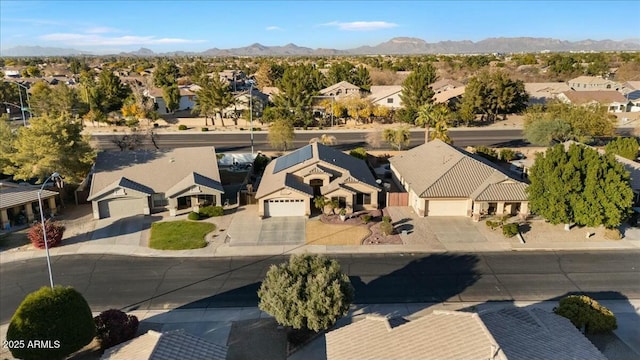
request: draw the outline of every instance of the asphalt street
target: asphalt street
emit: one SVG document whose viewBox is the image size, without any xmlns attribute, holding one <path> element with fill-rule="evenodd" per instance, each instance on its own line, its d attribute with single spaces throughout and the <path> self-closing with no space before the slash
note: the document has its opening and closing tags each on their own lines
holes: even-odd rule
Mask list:
<svg viewBox="0 0 640 360">
<path fill-rule="evenodd" d="M 251 135 L 249 131 L 243 133 L 219 132 L 211 131 L 203 133 L 155 133 L 155 143 L 160 148 L 215 146 L 218 152 L 251 152 Z M 477 146 L 481 145 L 497 147 L 521 147 L 531 145 L 523 140 L 522 129 L 458 129 L 449 129 L 449 134 L 456 146 Z M 325 133 L 330 134 L 336 137 L 337 143 L 334 147 L 341 150 L 348 150 L 358 147 L 370 148 L 366 141 L 366 136 L 371 131 L 297 131 L 293 143 L 293 148 L 298 148 L 308 144 L 310 139 Z M 95 134 L 91 136 L 97 149 L 108 150 L 119 150 L 114 142 L 115 138 L 121 138 L 124 134 Z M 268 143 L 266 130 L 253 133 L 255 151 L 272 151 L 273 149 Z M 409 148 L 424 144 L 424 130 L 412 129 Z M 145 136 L 142 143 L 145 148 L 150 149 L 155 148 L 149 136 Z M 628 128 L 620 128 L 616 131 L 622 135 L 628 135 L 632 129 Z M 388 144 L 381 142 L 379 150 L 391 150 Z"/>
<path fill-rule="evenodd" d="M 335 256 L 354 286 L 358 304 L 433 302 L 532 301 L 552 300 L 570 293 L 584 292 L 598 299 L 640 299 L 640 251 L 601 251 L 597 252 L 541 252 L 462 254 L 395 254 Z M 83 294 L 94 312 L 116 307 L 124 310 L 145 309 L 207 308 L 257 306 L 256 292 L 270 265 L 285 261 L 284 256 L 228 258 L 161 258 L 103 255 L 54 256 L 52 265 L 55 284 L 73 286 Z M 45 259 L 40 258 L 19 262 L 5 263 L 0 268 L 0 323 L 8 322 L 25 295 L 49 283 Z"/>
</svg>

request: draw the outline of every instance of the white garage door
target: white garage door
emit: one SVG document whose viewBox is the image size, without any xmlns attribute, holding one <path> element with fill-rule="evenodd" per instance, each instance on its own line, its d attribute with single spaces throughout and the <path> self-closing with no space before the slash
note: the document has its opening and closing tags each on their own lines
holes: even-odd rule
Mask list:
<svg viewBox="0 0 640 360">
<path fill-rule="evenodd" d="M 467 200 L 428 200 L 428 211 L 427 216 L 467 216 Z"/>
<path fill-rule="evenodd" d="M 120 218 L 142 214 L 143 215 L 142 200 L 137 198 L 121 198 L 119 199 L 114 199 L 106 200 L 99 202 L 99 208 L 100 218 L 110 218 L 108 217 Z"/>
<path fill-rule="evenodd" d="M 264 206 L 265 206 L 264 211 L 265 216 L 270 217 L 293 216 L 305 216 L 305 204 L 304 200 L 298 199 L 269 199 L 271 200 L 266 200 Z"/>
</svg>

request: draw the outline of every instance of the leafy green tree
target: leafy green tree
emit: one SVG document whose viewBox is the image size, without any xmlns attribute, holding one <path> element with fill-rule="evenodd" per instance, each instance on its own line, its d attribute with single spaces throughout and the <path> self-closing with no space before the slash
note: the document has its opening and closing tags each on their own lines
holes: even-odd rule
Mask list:
<svg viewBox="0 0 640 360">
<path fill-rule="evenodd" d="M 310 65 L 294 65 L 286 68 L 282 78 L 277 85 L 280 92 L 275 96 L 273 101 L 276 107 L 290 111 L 295 119 L 301 119 L 305 117 L 305 112 L 311 107 L 313 96 L 318 94 L 318 91 L 324 87 L 324 76 Z"/>
<path fill-rule="evenodd" d="M 612 311 L 598 303 L 597 301 L 587 296 L 570 295 L 561 299 L 558 307 L 553 309 L 553 312 L 570 320 L 577 329 L 584 329 L 586 334 L 607 333 L 617 329 L 617 321 L 615 316 Z"/>
<path fill-rule="evenodd" d="M 385 129 L 382 134 L 383 139 L 393 147 L 397 150 L 401 150 L 410 144 L 410 130 L 406 127 L 394 128 L 396 129 L 389 128 Z"/>
<path fill-rule="evenodd" d="M 361 65 L 352 70 L 351 83 L 369 92 L 371 87 L 372 83 L 370 74 L 368 70 L 365 66 Z"/>
<path fill-rule="evenodd" d="M 367 153 L 366 149 L 362 148 L 364 147 L 359 147 L 350 151 L 349 155 L 350 155 L 357 158 L 362 160 L 366 160 L 368 154 Z"/>
<path fill-rule="evenodd" d="M 328 259 L 321 255 L 300 254 L 302 255 L 292 255 L 287 263 L 271 266 L 258 292 L 260 309 L 275 317 L 279 324 L 297 329 L 308 329 L 316 332 L 327 329 L 334 325 L 339 319 L 347 314 L 354 297 L 354 291 L 347 275 L 343 274 L 337 261 Z"/>
<path fill-rule="evenodd" d="M 529 174 L 531 185 L 527 188 L 531 210 L 554 224 L 565 223 L 575 223 L 579 225 L 592 226 L 603 225 L 608 228 L 618 227 L 630 214 L 634 194 L 630 187 L 629 174 L 620 163 L 616 161 L 612 155 L 601 155 L 595 150 L 583 145 L 571 144 L 567 152 L 563 144 L 558 144 L 538 156 Z"/>
<path fill-rule="evenodd" d="M 111 71 L 104 70 L 100 73 L 96 87 L 93 95 L 97 101 L 99 109 L 104 113 L 108 113 L 113 111 L 117 111 L 121 109 L 124 102 L 131 93 L 131 89 L 126 85 L 121 82 L 120 78 Z"/>
<path fill-rule="evenodd" d="M 39 68 L 36 66 L 31 65 L 22 70 L 21 75 L 23 77 L 39 77 L 41 76 L 41 72 Z"/>
<path fill-rule="evenodd" d="M 614 117 L 610 117 L 605 108 L 599 105 L 583 106 L 571 105 L 557 101 L 548 103 L 546 107 L 534 106 L 528 109 L 525 115 L 524 134 L 526 139 L 531 143 L 537 145 L 547 146 L 555 142 L 562 142 L 568 140 L 575 140 L 581 142 L 589 142 L 595 137 L 609 137 L 615 135 Z"/>
<path fill-rule="evenodd" d="M 14 143 L 15 152 L 9 154 L 8 158 L 12 165 L 7 173 L 14 175 L 15 179 L 27 180 L 36 177 L 43 180 L 54 172 L 58 172 L 64 176 L 66 181 L 73 183 L 79 183 L 85 178 L 91 167 L 95 154 L 89 143 L 89 138 L 82 135 L 83 126 L 80 122 L 66 115 L 55 117 L 46 115 L 32 118 L 30 127 L 20 128 Z"/>
<path fill-rule="evenodd" d="M 0 139 L 3 139 L 0 142 L 0 173 L 8 173 L 11 171 L 10 169 L 13 165 L 9 158 L 9 156 L 15 152 L 14 143 L 16 136 L 16 134 L 11 127 L 8 121 L 8 116 L 4 114 L 0 116 Z"/>
<path fill-rule="evenodd" d="M 48 286 L 27 295 L 14 314 L 7 330 L 7 340 L 13 342 L 24 342 L 25 346 L 13 347 L 10 350 L 13 356 L 22 359 L 63 359 L 91 342 L 96 332 L 95 325 L 90 308 L 83 296 L 73 288 L 57 286 L 52 289 Z M 27 347 L 28 342 L 36 340 L 47 340 L 51 342 L 51 347 Z"/>
<path fill-rule="evenodd" d="M 630 160 L 636 160 L 638 156 L 638 152 L 640 145 L 635 137 L 618 137 L 606 145 L 606 154 L 612 154 L 621 156 Z"/>
<path fill-rule="evenodd" d="M 420 106 L 433 102 L 434 91 L 430 87 L 437 79 L 435 67 L 430 62 L 417 67 L 403 82 L 402 94 L 400 96 L 401 99 L 405 108 L 411 110 L 417 110 Z"/>
<path fill-rule="evenodd" d="M 270 144 L 272 148 L 285 151 L 292 147 L 294 136 L 295 138 L 294 128 L 290 121 L 285 119 L 277 120 L 270 125 L 269 130 L 267 137 Z"/>
<path fill-rule="evenodd" d="M 15 107 L 20 105 L 20 101 L 19 92 L 23 90 L 17 85 L 7 81 L 0 81 L 0 105 L 3 108 L 1 114 L 7 114 L 7 109 L 13 108 L 16 109 Z M 23 101 L 25 97 L 23 93 Z M 13 104 L 14 106 L 8 105 L 9 104 Z"/>
<path fill-rule="evenodd" d="M 166 60 L 161 60 L 154 71 L 153 76 L 153 82 L 156 87 L 162 88 L 176 84 L 180 71 L 176 64 L 174 62 Z"/>
<path fill-rule="evenodd" d="M 525 109 L 528 99 L 528 95 L 524 88 L 524 83 L 520 80 L 511 80 L 506 72 L 502 71 L 498 71 L 491 73 L 488 71 L 483 71 L 475 77 L 471 78 L 465 89 L 463 100 L 467 107 L 472 108 L 475 113 L 481 113 L 484 120 L 491 122 L 495 121 L 498 115 L 503 115 L 503 120 L 507 114 L 519 112 Z"/>
<path fill-rule="evenodd" d="M 163 98 L 165 102 L 168 112 L 173 113 L 179 108 L 180 98 L 180 91 L 177 84 L 167 86 L 163 87 Z"/>
<path fill-rule="evenodd" d="M 194 111 L 205 116 L 205 127 L 207 124 L 207 119 L 210 115 L 213 119 L 216 114 L 220 117 L 223 126 L 224 126 L 223 111 L 235 102 L 235 98 L 229 88 L 228 83 L 218 78 L 208 78 L 198 85 L 202 88 L 196 92 L 196 103 Z"/>
<path fill-rule="evenodd" d="M 352 82 L 352 72 L 356 67 L 348 61 L 343 61 L 338 63 L 332 64 L 327 73 L 327 84 L 332 85 L 343 81 Z"/>
</svg>

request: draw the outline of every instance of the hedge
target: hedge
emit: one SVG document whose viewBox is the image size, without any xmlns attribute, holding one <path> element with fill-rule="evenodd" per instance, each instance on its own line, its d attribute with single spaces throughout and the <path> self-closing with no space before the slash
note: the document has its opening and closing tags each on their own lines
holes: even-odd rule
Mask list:
<svg viewBox="0 0 640 360">
<path fill-rule="evenodd" d="M 222 206 L 208 206 L 200 208 L 199 212 L 200 218 L 216 217 L 224 215 L 224 210 Z"/>
<path fill-rule="evenodd" d="M 617 322 L 614 314 L 607 308 L 599 304 L 598 302 L 587 296 L 570 295 L 560 300 L 558 308 L 553 309 L 555 313 L 568 319 L 579 329 L 584 328 L 586 334 L 590 334 L 611 332 L 617 328 Z"/>
<path fill-rule="evenodd" d="M 106 349 L 134 338 L 138 329 L 139 323 L 138 318 L 132 315 L 128 315 L 120 310 L 115 309 L 112 309 L 104 311 L 94 318 L 96 329 L 96 337 L 98 340 L 102 349 Z"/>
<path fill-rule="evenodd" d="M 10 350 L 14 357 L 22 359 L 63 359 L 72 353 L 78 351 L 93 340 L 96 330 L 90 307 L 82 295 L 71 287 L 56 286 L 52 289 L 48 286 L 27 295 L 14 314 L 7 330 L 7 340 L 19 345 L 21 340 L 26 346 L 20 348 L 12 346 Z M 25 344 L 34 340 L 49 340 L 48 346 L 30 347 Z"/>
<path fill-rule="evenodd" d="M 190 212 L 187 217 L 190 220 L 200 220 L 200 214 L 197 212 Z"/>
</svg>

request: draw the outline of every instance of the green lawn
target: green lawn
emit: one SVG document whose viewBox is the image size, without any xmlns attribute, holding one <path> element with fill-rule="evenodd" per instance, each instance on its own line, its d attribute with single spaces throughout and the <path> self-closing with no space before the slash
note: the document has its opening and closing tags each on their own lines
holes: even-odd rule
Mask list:
<svg viewBox="0 0 640 360">
<path fill-rule="evenodd" d="M 152 224 L 149 245 L 150 248 L 164 250 L 175 250 L 194 249 L 201 248 L 206 246 L 205 235 L 215 230 L 215 225 L 210 223 L 186 221 L 172 221 L 170 222 L 161 222 Z"/>
</svg>

